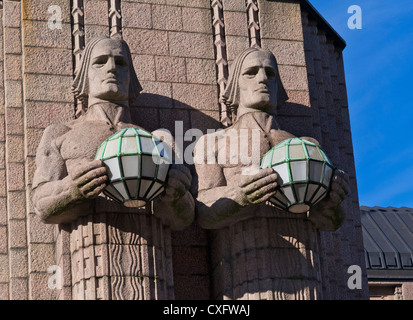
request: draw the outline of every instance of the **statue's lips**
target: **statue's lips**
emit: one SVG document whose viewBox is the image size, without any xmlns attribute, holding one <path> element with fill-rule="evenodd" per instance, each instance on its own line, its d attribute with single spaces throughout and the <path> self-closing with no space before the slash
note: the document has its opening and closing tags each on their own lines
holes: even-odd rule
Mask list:
<svg viewBox="0 0 413 320">
<path fill-rule="evenodd" d="M 118 80 L 115 78 L 107 78 L 109 79 L 105 79 L 104 82 L 109 83 L 111 83 L 118 84 Z"/>
<path fill-rule="evenodd" d="M 266 88 L 262 88 L 255 90 L 255 92 L 260 93 L 264 93 L 268 94 L 271 92 Z"/>
</svg>

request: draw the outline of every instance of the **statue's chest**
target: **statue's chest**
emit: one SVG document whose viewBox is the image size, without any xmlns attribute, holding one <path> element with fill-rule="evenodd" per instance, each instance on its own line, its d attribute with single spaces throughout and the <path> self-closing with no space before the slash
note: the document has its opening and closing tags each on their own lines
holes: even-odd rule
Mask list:
<svg viewBox="0 0 413 320">
<path fill-rule="evenodd" d="M 110 136 L 115 133 L 114 129 L 104 121 L 89 121 L 77 125 L 71 130 L 65 134 L 62 140 L 60 149 L 62 157 L 66 162 L 74 161 L 78 159 L 84 159 L 93 160 L 96 154 L 98 148 L 102 142 Z"/>
</svg>

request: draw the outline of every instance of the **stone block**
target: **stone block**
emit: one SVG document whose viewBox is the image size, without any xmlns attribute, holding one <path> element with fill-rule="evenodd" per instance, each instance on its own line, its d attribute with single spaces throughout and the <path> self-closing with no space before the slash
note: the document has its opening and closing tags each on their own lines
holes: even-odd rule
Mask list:
<svg viewBox="0 0 413 320">
<path fill-rule="evenodd" d="M 172 86 L 170 83 L 166 83 L 147 81 L 140 81 L 143 88 L 143 92 L 141 93 L 133 104 L 134 105 L 143 107 L 147 107 L 172 108 Z"/>
<path fill-rule="evenodd" d="M 246 10 L 246 1 L 242 0 L 226 0 L 224 1 L 223 2 L 223 7 L 225 11 L 236 11 L 245 12 Z"/>
<path fill-rule="evenodd" d="M 59 290 L 49 288 L 48 283 L 52 274 L 44 273 L 31 273 L 29 277 L 30 295 L 30 300 L 55 300 Z"/>
<path fill-rule="evenodd" d="M 21 56 L 19 55 L 6 54 L 4 57 L 5 68 L 4 73 L 4 78 L 6 81 L 9 80 L 21 80 L 22 76 L 21 60 Z"/>
<path fill-rule="evenodd" d="M 176 108 L 191 108 L 199 110 L 215 110 L 218 96 L 217 91 L 217 87 L 210 85 L 188 84 L 183 84 L 173 83 L 173 94 L 174 104 Z"/>
<path fill-rule="evenodd" d="M 109 25 L 108 16 L 108 4 L 106 1 L 94 0 L 88 0 L 84 2 L 84 18 L 85 28 L 86 30 L 88 25 L 98 25 L 107 26 Z"/>
<path fill-rule="evenodd" d="M 248 48 L 249 48 L 249 41 L 248 37 L 230 36 L 226 36 L 225 40 L 226 42 L 227 51 L 227 55 L 228 61 L 234 60 L 242 51 Z"/>
<path fill-rule="evenodd" d="M 0 300 L 9 300 L 9 284 L 7 283 L 0 283 Z"/>
<path fill-rule="evenodd" d="M 28 219 L 29 241 L 35 243 L 53 243 L 54 239 L 54 230 L 55 226 L 50 224 L 45 224 L 39 219 L 37 215 L 30 213 Z"/>
<path fill-rule="evenodd" d="M 180 7 L 170 6 L 156 5 L 152 5 L 152 15 L 153 27 L 154 29 L 163 30 L 179 31 L 182 30 L 182 12 Z"/>
<path fill-rule="evenodd" d="M 7 226 L 0 226 L 0 255 L 9 253 L 8 252 L 8 241 L 7 230 Z"/>
<path fill-rule="evenodd" d="M 25 191 L 12 191 L 8 192 L 8 215 L 9 219 L 25 219 L 26 217 L 26 195 Z"/>
<path fill-rule="evenodd" d="M 25 98 L 29 100 L 45 101 L 50 102 L 73 102 L 74 100 L 73 96 L 71 92 L 72 77 L 68 76 L 39 74 L 25 74 L 24 76 L 26 85 L 25 86 Z"/>
<path fill-rule="evenodd" d="M 185 59 L 176 57 L 155 57 L 156 75 L 156 80 L 163 82 L 186 82 L 186 72 Z"/>
<path fill-rule="evenodd" d="M 279 65 L 287 65 L 306 66 L 304 47 L 304 43 L 299 41 L 289 41 L 269 39 L 262 39 L 262 47 L 271 51 L 272 51 L 276 58 Z"/>
<path fill-rule="evenodd" d="M 288 66 L 280 65 L 279 70 L 282 82 L 286 90 L 297 90 L 308 91 L 308 85 L 306 69 L 305 67 L 297 66 Z"/>
<path fill-rule="evenodd" d="M 26 221 L 24 220 L 14 220 L 14 219 L 8 221 L 9 242 L 9 246 L 11 249 L 22 248 L 26 248 L 27 246 L 27 236 Z M 9 203 L 8 201 L 9 207 L 12 205 L 9 200 Z"/>
<path fill-rule="evenodd" d="M 166 4 L 169 5 L 171 5 L 183 7 L 190 7 L 205 8 L 209 8 L 210 6 L 210 1 L 208 0 L 166 0 Z"/>
<path fill-rule="evenodd" d="M 214 60 L 206 59 L 186 58 L 186 67 L 187 79 L 188 83 L 207 84 L 216 84 L 216 65 Z"/>
<path fill-rule="evenodd" d="M 225 33 L 227 35 L 231 35 L 248 37 L 248 24 L 247 15 L 245 11 L 243 12 L 238 12 L 224 11 Z"/>
<path fill-rule="evenodd" d="M 203 133 L 207 133 L 207 129 L 215 129 L 221 128 L 221 124 L 219 120 L 220 119 L 220 115 L 218 109 L 218 102 L 216 105 L 216 111 L 205 111 L 191 110 L 191 124 L 192 128 L 196 128 L 201 130 Z"/>
<path fill-rule="evenodd" d="M 7 166 L 7 185 L 8 191 L 15 191 L 24 190 L 25 186 L 24 175 L 24 164 L 22 163 L 8 163 Z"/>
<path fill-rule="evenodd" d="M 144 55 L 169 55 L 168 42 L 168 34 L 166 31 L 154 30 L 146 30 L 142 29 L 138 30 L 129 28 L 123 30 L 123 38 L 128 44 L 132 53 Z"/>
<path fill-rule="evenodd" d="M 44 0 L 35 2 L 31 1 L 22 1 L 22 20 L 40 20 L 47 21 L 51 18 L 53 14 L 57 14 L 52 11 L 50 12 L 48 11 L 51 6 L 59 6 L 61 10 L 61 18 L 63 22 L 70 22 L 71 17 L 70 14 L 70 3 L 66 0 Z"/>
<path fill-rule="evenodd" d="M 6 27 L 20 27 L 21 17 L 21 5 L 20 1 L 10 1 L 6 0 L 4 1 L 3 2 L 3 26 Z"/>
<path fill-rule="evenodd" d="M 27 300 L 29 299 L 28 284 L 28 279 L 26 278 L 11 278 L 9 283 L 10 289 L 10 300 Z"/>
<path fill-rule="evenodd" d="M 72 76 L 73 72 L 72 71 L 72 54 L 71 50 L 61 49 L 42 48 L 34 47 L 25 47 L 24 66 L 25 73 L 42 73 L 60 75 L 68 75 Z"/>
<path fill-rule="evenodd" d="M 9 163 L 16 162 L 24 162 L 24 141 L 23 136 L 19 136 L 9 135 L 6 139 L 7 146 L 6 151 L 6 158 Z"/>
<path fill-rule="evenodd" d="M 7 223 L 7 198 L 3 196 L 1 196 L 0 199 L 0 225 L 6 225 Z M 3 170 L 1 170 L 0 173 L 1 175 L 1 171 L 5 171 Z M 2 180 L 5 181 L 5 180 L 6 179 Z"/>
<path fill-rule="evenodd" d="M 17 278 L 15 277 L 22 278 L 27 277 L 28 273 L 28 265 L 27 260 L 28 254 L 26 249 L 22 249 L 21 248 L 17 249 L 10 249 L 9 253 L 10 263 L 10 277 L 13 278 Z"/>
<path fill-rule="evenodd" d="M 7 108 L 7 111 L 5 117 L 5 121 L 6 135 L 23 135 L 24 133 L 24 125 L 23 112 L 22 108 Z"/>
<path fill-rule="evenodd" d="M 6 180 L 5 169 L 3 168 L 4 169 L 0 169 L 0 197 L 6 197 L 7 193 L 6 186 Z"/>
<path fill-rule="evenodd" d="M 214 48 L 212 35 L 193 33 L 173 32 L 169 32 L 169 44 L 170 52 L 172 56 L 188 57 L 199 58 L 205 58 L 214 59 Z"/>
<path fill-rule="evenodd" d="M 140 82 L 141 81 L 155 81 L 155 65 L 154 56 L 150 55 L 142 55 L 132 54 L 133 66 L 134 64 L 135 71 Z"/>
<path fill-rule="evenodd" d="M 23 20 L 23 39 L 25 46 L 58 48 L 67 49 L 71 50 L 72 46 L 71 33 L 71 23 L 62 22 L 62 29 L 50 29 L 46 21 L 41 21 Z"/>
<path fill-rule="evenodd" d="M 129 2 L 121 1 L 122 23 L 122 28 L 152 28 L 152 23 L 151 4 L 146 4 L 133 2 Z"/>
<path fill-rule="evenodd" d="M 7 254 L 0 254 L 0 283 L 9 282 L 9 258 Z"/>
<path fill-rule="evenodd" d="M 46 272 L 49 267 L 56 264 L 54 253 L 54 244 L 43 244 L 31 243 L 29 248 L 30 252 L 29 258 L 30 260 L 29 265 L 30 263 L 30 272 Z"/>
<path fill-rule="evenodd" d="M 4 114 L 0 114 L 0 142 L 4 142 L 5 140 L 5 116 Z"/>
<path fill-rule="evenodd" d="M 212 22 L 211 13 L 210 9 L 195 8 L 183 7 L 182 9 L 182 13 L 183 31 L 192 32 L 207 33 L 211 33 L 212 27 Z"/>
<path fill-rule="evenodd" d="M 104 35 L 108 35 L 108 26 L 100 25 L 87 25 L 87 28 L 85 28 L 85 41 L 86 43 L 92 39 L 99 36 Z"/>
<path fill-rule="evenodd" d="M 156 108 L 155 108 L 154 108 L 133 107 L 132 109 L 131 107 L 131 113 L 134 124 L 135 123 L 142 125 L 146 129 L 150 131 L 153 131 L 159 128 L 159 122 L 158 109 Z M 159 112 L 163 112 L 163 109 L 159 109 Z"/>
<path fill-rule="evenodd" d="M 25 102 L 26 112 L 26 124 L 27 128 L 32 128 L 43 129 L 51 124 L 64 122 L 70 120 L 74 118 L 74 103 L 47 102 L 35 101 L 37 102 L 27 101 Z"/>
<path fill-rule="evenodd" d="M 16 28 L 5 28 L 3 38 L 4 36 L 4 53 L 7 54 L 20 54 L 22 53 L 21 44 L 21 30 Z"/>
<path fill-rule="evenodd" d="M 176 132 L 175 131 L 175 127 L 176 121 L 182 121 L 183 123 L 183 134 L 190 127 L 190 123 L 189 114 L 188 110 L 165 109 L 161 111 L 160 123 L 160 127 L 168 130 L 175 136 Z"/>
</svg>

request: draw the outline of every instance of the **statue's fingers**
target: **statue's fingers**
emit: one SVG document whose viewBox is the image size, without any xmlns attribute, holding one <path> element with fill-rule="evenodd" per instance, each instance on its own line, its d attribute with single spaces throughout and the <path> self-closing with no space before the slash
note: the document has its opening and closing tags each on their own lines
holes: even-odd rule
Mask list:
<svg viewBox="0 0 413 320">
<path fill-rule="evenodd" d="M 249 184 L 243 188 L 244 192 L 248 195 L 256 192 L 260 189 L 266 186 L 277 182 L 278 176 L 278 174 L 273 171 L 270 175 L 265 176 Z"/>
<path fill-rule="evenodd" d="M 274 170 L 271 168 L 267 168 L 263 169 L 260 169 L 256 174 L 252 175 L 241 175 L 241 177 L 239 183 L 239 187 L 241 187 L 242 188 L 247 186 L 254 182 L 266 177 L 274 173 Z"/>
<path fill-rule="evenodd" d="M 107 177 L 108 176 L 101 176 L 99 177 L 94 179 L 89 182 L 83 186 L 79 188 L 80 192 L 84 195 L 86 196 L 92 194 L 96 194 L 95 189 L 99 189 L 102 188 L 102 190 L 106 187 Z"/>
<path fill-rule="evenodd" d="M 99 167 L 94 169 L 93 169 L 85 173 L 76 179 L 75 178 L 75 182 L 79 187 L 87 184 L 93 180 L 99 178 L 104 177 L 108 178 L 107 173 L 107 169 L 104 167 Z"/>
<path fill-rule="evenodd" d="M 191 185 L 191 176 L 188 176 L 187 174 L 180 170 L 178 170 L 172 169 L 174 170 L 170 170 L 168 176 L 168 182 L 170 178 L 171 179 L 175 179 L 181 182 L 186 188 L 187 189 L 189 189 Z"/>
<path fill-rule="evenodd" d="M 267 200 L 274 195 L 277 191 L 278 183 L 275 182 L 270 184 L 266 185 L 255 192 L 251 194 L 247 197 L 250 202 L 256 204 L 256 203 L 260 203 Z"/>
<path fill-rule="evenodd" d="M 98 168 L 106 168 L 101 160 L 95 160 L 83 165 L 77 166 L 73 171 L 71 174 L 73 180 L 75 180 L 79 178 L 84 175 L 90 171 L 91 171 Z"/>
</svg>

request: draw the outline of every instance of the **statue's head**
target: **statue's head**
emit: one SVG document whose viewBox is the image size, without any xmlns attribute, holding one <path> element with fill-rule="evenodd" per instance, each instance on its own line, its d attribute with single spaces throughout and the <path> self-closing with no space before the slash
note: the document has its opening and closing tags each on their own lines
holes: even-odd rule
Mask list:
<svg viewBox="0 0 413 320">
<path fill-rule="evenodd" d="M 97 37 L 88 42 L 83 52 L 79 67 L 72 85 L 72 90 L 75 96 L 83 102 L 94 99 L 106 101 L 126 101 L 131 104 L 139 94 L 142 89 L 135 72 L 129 48 L 126 42 L 122 39 L 105 37 Z"/>
<path fill-rule="evenodd" d="M 229 107 L 233 114 L 237 114 L 239 109 L 248 110 L 257 110 L 271 113 L 275 113 L 276 108 L 282 105 L 288 98 L 280 78 L 276 58 L 270 51 L 259 48 L 249 48 L 245 50 L 234 60 L 226 89 L 221 98 L 221 102 L 225 103 Z"/>
</svg>

